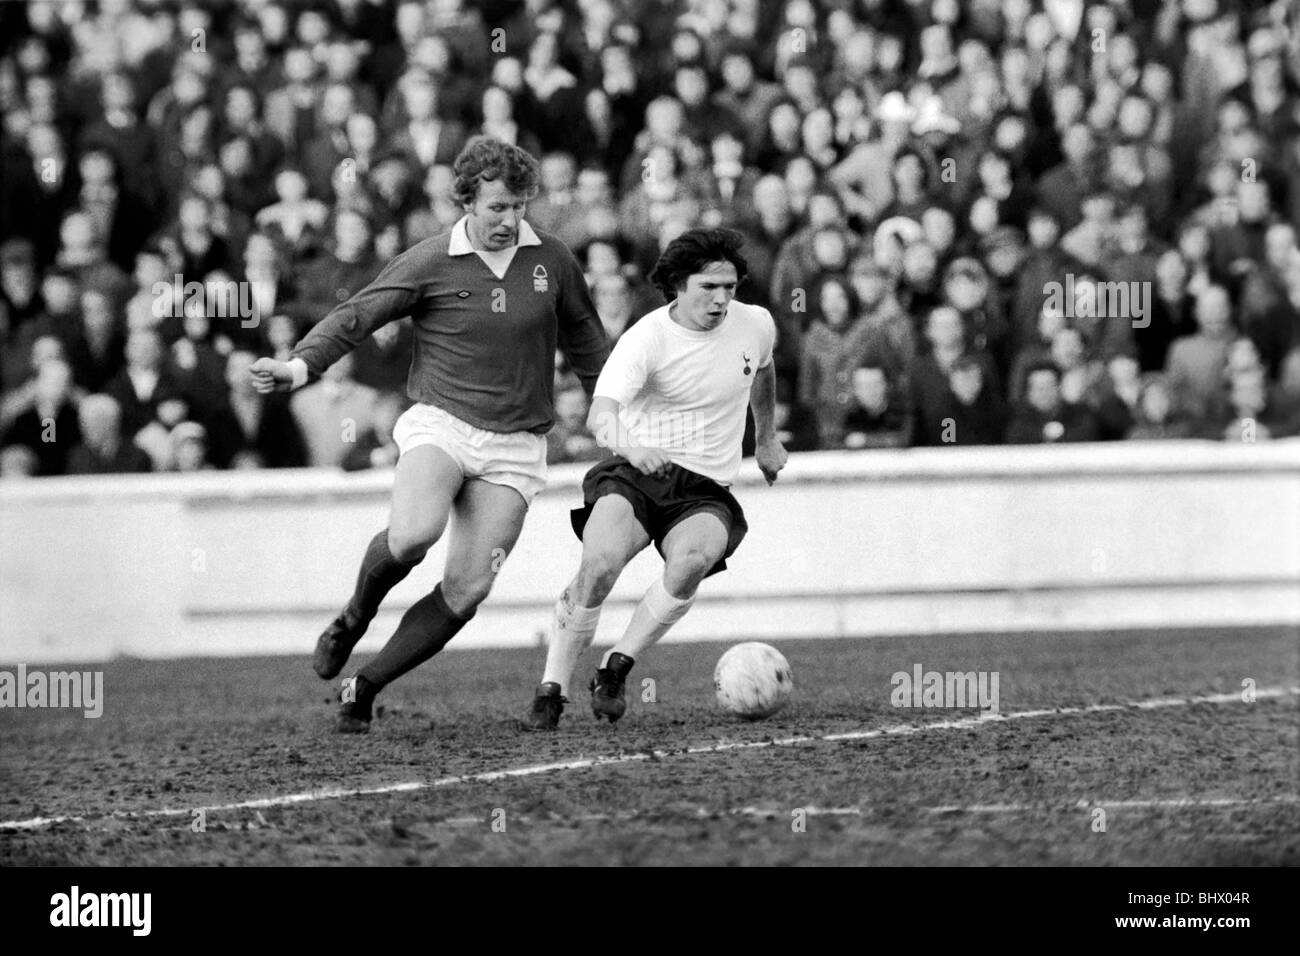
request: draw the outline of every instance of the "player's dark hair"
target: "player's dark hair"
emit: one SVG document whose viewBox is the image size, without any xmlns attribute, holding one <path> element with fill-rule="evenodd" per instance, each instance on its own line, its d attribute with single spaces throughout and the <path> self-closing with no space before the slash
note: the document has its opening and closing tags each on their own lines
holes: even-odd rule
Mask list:
<svg viewBox="0 0 1300 956">
<path fill-rule="evenodd" d="M 518 147 L 490 137 L 479 136 L 471 139 L 462 150 L 454 162 L 455 181 L 453 194 L 459 203 L 466 205 L 474 203 L 482 182 L 501 180 L 511 193 L 531 200 L 540 187 L 540 169 L 537 160 L 529 153 Z"/>
<path fill-rule="evenodd" d="M 651 283 L 671 302 L 692 275 L 700 273 L 710 263 L 728 261 L 736 268 L 738 282 L 743 280 L 748 272 L 747 262 L 739 252 L 745 240 L 741 234 L 733 230 L 722 228 L 689 230 L 670 242 L 660 255 L 648 277 Z"/>
</svg>

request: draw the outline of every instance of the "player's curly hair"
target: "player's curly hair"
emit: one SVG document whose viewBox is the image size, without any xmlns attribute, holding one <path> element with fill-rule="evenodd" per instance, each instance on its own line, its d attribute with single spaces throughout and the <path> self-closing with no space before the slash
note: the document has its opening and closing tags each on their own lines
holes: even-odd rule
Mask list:
<svg viewBox="0 0 1300 956">
<path fill-rule="evenodd" d="M 476 136 L 467 143 L 454 162 L 455 183 L 453 193 L 460 204 L 471 204 L 475 201 L 481 182 L 502 180 L 509 191 L 528 200 L 535 196 L 540 184 L 540 169 L 537 160 L 523 149 L 488 136 Z"/>
<path fill-rule="evenodd" d="M 734 230 L 722 228 L 707 229 L 699 228 L 686 231 L 670 242 L 660 255 L 648 277 L 651 283 L 671 302 L 693 274 L 701 272 L 708 264 L 726 260 L 736 268 L 738 281 L 743 281 L 748 272 L 747 263 L 739 251 L 744 243 L 744 237 Z"/>
</svg>

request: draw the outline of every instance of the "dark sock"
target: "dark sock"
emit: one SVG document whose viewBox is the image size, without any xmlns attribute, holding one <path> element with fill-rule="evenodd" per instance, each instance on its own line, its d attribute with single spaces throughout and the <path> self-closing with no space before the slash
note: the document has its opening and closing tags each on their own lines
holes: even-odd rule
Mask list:
<svg viewBox="0 0 1300 956">
<path fill-rule="evenodd" d="M 392 555 L 388 543 L 388 531 L 386 527 L 372 539 L 365 553 L 353 595 L 349 602 L 347 610 L 354 620 L 367 623 L 374 618 L 382 601 L 392 588 L 406 577 L 419 562 L 404 563 Z"/>
<path fill-rule="evenodd" d="M 419 600 L 408 609 L 395 632 L 374 660 L 357 673 L 378 690 L 437 654 L 448 642 L 473 616 L 462 618 L 454 614 L 443 599 L 440 582 L 432 592 Z"/>
</svg>

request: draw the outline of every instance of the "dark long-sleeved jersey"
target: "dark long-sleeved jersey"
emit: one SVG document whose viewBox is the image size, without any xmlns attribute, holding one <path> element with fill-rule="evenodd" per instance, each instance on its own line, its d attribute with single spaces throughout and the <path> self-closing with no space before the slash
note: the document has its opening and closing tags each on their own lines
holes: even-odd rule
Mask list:
<svg viewBox="0 0 1300 956">
<path fill-rule="evenodd" d="M 463 219 L 451 231 L 422 241 L 393 259 L 374 281 L 328 313 L 294 348 L 292 357 L 304 360 L 311 381 L 381 326 L 410 314 L 414 324 L 414 351 L 406 389 L 412 400 L 434 405 L 477 427 L 496 432 L 547 432 L 553 424 L 554 358 L 558 345 L 590 396 L 608 353 L 608 344 L 579 265 L 567 247 L 552 235 L 534 232 L 525 221 L 520 223 L 520 244 L 501 278 L 470 248 Z"/>
</svg>

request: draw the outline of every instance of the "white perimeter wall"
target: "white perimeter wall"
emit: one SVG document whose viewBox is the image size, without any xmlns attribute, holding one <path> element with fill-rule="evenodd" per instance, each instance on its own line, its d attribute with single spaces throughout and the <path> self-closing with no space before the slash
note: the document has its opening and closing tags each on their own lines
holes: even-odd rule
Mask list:
<svg viewBox="0 0 1300 956">
<path fill-rule="evenodd" d="M 668 640 L 858 636 L 909 633 L 1300 623 L 1300 441 L 1267 444 L 1133 443 L 1045 448 L 935 449 L 796 455 L 776 486 L 768 488 L 748 460 L 736 489 L 752 528 L 728 572 L 705 581 L 695 608 Z M 150 657 L 309 653 L 319 632 L 347 598 L 365 545 L 386 520 L 391 474 L 292 471 L 49 479 L 0 485 L 0 662 L 96 661 L 119 655 Z M 569 528 L 568 510 L 579 502 L 582 467 L 553 468 L 551 485 L 535 502 L 517 548 L 501 570 L 494 592 L 454 647 L 540 644 L 553 600 L 575 570 L 581 547 Z M 661 562 L 651 549 L 629 566 L 606 607 L 597 641 L 614 641 Z M 442 545 L 394 592 L 360 647 L 372 650 L 385 640 L 402 611 L 441 578 Z"/>
</svg>

